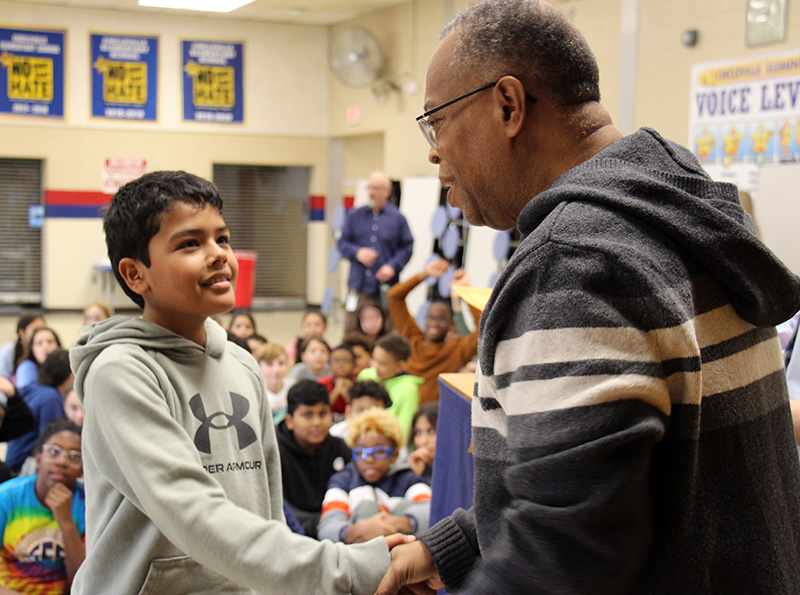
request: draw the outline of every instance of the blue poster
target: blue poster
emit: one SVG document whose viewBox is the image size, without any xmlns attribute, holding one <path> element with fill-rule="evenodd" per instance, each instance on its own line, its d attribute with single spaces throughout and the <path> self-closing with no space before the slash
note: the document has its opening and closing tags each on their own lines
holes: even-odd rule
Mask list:
<svg viewBox="0 0 800 595">
<path fill-rule="evenodd" d="M 65 35 L 64 31 L 41 31 L 37 30 L 0 28 L 0 113 L 56 117 L 64 118 L 65 57 Z"/>
<path fill-rule="evenodd" d="M 243 122 L 244 110 L 243 77 L 243 43 L 234 43 L 183 40 L 182 44 L 183 86 L 183 120 L 188 121 L 224 123 Z"/>
<path fill-rule="evenodd" d="M 154 37 L 144 37 L 91 34 L 92 92 L 92 116 L 97 117 L 133 120 L 155 120 L 157 113 L 157 87 L 158 39 Z"/>
</svg>

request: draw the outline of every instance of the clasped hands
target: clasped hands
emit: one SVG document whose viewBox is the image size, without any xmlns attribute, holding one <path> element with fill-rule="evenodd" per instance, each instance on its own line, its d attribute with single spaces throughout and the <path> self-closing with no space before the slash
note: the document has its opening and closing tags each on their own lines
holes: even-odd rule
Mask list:
<svg viewBox="0 0 800 595">
<path fill-rule="evenodd" d="M 372 267 L 379 255 L 377 251 L 371 248 L 365 247 L 357 249 L 356 258 L 361 264 L 367 267 Z M 394 268 L 387 264 L 383 264 L 378 270 L 375 275 L 379 281 L 389 281 L 394 277 L 396 272 Z"/>
<path fill-rule="evenodd" d="M 444 586 L 440 579 L 432 558 L 426 547 L 421 541 L 415 540 L 413 536 L 397 534 L 385 537 L 387 544 L 391 551 L 391 561 L 389 569 L 377 588 L 376 595 L 393 595 L 397 593 L 417 595 L 431 595 Z"/>
</svg>

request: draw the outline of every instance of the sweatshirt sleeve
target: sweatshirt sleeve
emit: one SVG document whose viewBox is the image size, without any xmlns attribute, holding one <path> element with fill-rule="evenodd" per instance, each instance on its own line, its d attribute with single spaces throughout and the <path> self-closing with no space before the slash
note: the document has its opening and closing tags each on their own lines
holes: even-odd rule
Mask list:
<svg viewBox="0 0 800 595">
<path fill-rule="evenodd" d="M 421 330 L 410 313 L 406 304 L 405 299 L 410 292 L 427 278 L 426 273 L 418 273 L 405 281 L 398 283 L 391 288 L 387 294 L 389 311 L 394 326 L 398 333 L 410 340 L 414 336 L 422 336 L 423 334 Z"/>
<path fill-rule="evenodd" d="M 269 520 L 238 506 L 227 497 L 220 484 L 204 469 L 192 439 L 171 414 L 157 374 L 144 352 L 125 351 L 124 364 L 106 351 L 94 361 L 86 377 L 84 387 L 88 430 L 84 434 L 84 449 L 91 453 L 98 470 L 111 485 L 152 521 L 171 543 L 202 565 L 242 585 L 263 593 L 371 594 L 389 566 L 389 553 L 383 538 L 352 546 L 316 541 L 293 533 L 282 521 L 282 502 L 271 502 L 271 509 L 278 507 L 277 519 Z M 279 475 L 269 478 L 272 500 L 280 498 Z M 265 454 L 271 460 L 279 455 L 270 448 Z"/>
</svg>

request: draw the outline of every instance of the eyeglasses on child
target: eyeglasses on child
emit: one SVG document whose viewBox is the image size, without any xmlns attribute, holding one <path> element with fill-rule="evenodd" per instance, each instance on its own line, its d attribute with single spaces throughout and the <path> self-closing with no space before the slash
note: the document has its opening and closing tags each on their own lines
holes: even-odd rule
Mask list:
<svg viewBox="0 0 800 595">
<path fill-rule="evenodd" d="M 352 449 L 352 455 L 355 460 L 366 460 L 371 456 L 376 460 L 384 460 L 390 458 L 396 451 L 396 449 L 388 446 L 378 446 L 370 448 L 364 447 L 356 447 Z"/>
</svg>

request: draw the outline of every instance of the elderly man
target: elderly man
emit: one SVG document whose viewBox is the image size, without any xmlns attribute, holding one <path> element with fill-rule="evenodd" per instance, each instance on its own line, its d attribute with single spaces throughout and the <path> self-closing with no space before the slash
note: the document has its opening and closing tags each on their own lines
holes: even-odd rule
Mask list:
<svg viewBox="0 0 800 595">
<path fill-rule="evenodd" d="M 800 307 L 800 283 L 757 238 L 732 185 L 713 182 L 689 151 L 644 128 L 624 138 L 599 102 L 597 65 L 585 42 L 560 10 L 544 0 L 486 0 L 464 11 L 447 27 L 429 65 L 424 114 L 419 119 L 450 203 L 461 208 L 468 222 L 504 230 L 516 224 L 523 239 L 495 287 L 481 321 L 478 371 L 472 409 L 475 486 L 473 509 L 457 511 L 421 535 L 420 540 L 392 551 L 393 564 L 377 593 L 392 593 L 406 583 L 422 594 L 442 582 L 450 591 L 469 586 L 470 593 L 797 593 L 800 582 L 800 472 L 792 432 L 783 367 L 774 325 L 790 317 Z"/>
<path fill-rule="evenodd" d="M 392 192 L 391 181 L 384 172 L 374 171 L 368 178 L 369 205 L 353 210 L 346 219 L 338 244 L 339 252 L 351 262 L 348 284 L 352 294 L 348 298 L 345 333 L 357 329 L 355 313 L 358 307 L 366 303 L 380 305 L 381 285 L 391 286 L 399 281 L 399 273 L 411 258 L 413 247 L 413 238 L 406 220 L 396 207 L 388 202 Z"/>
</svg>

